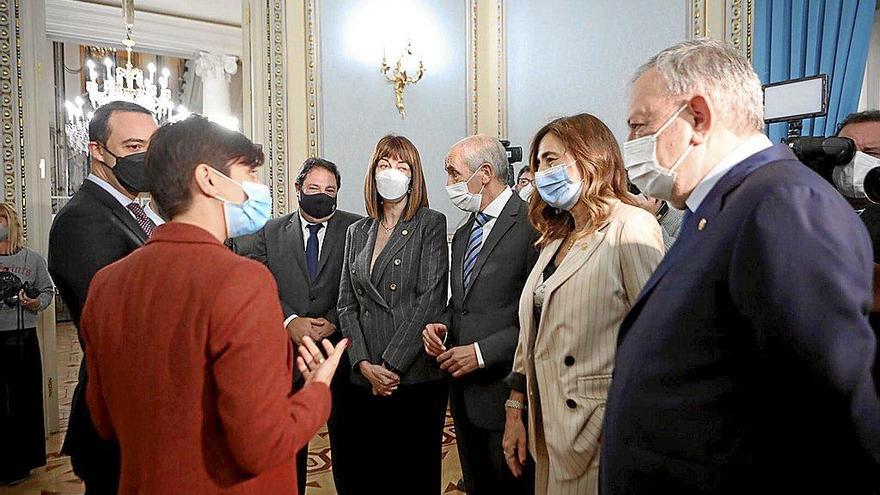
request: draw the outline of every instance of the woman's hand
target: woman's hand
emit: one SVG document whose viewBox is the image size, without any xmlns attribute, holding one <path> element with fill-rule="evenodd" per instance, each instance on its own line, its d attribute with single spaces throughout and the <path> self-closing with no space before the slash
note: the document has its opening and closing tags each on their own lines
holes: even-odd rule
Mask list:
<svg viewBox="0 0 880 495">
<path fill-rule="evenodd" d="M 371 364 L 366 361 L 360 361 L 359 366 L 361 373 L 370 383 L 372 387 L 372 391 L 374 395 L 383 396 L 390 396 L 398 387 L 400 383 L 400 377 L 396 374 L 383 366 Z"/>
<path fill-rule="evenodd" d="M 326 339 L 321 341 L 324 351 L 323 353 L 309 336 L 304 336 L 302 345 L 298 348 L 297 366 L 304 377 L 306 386 L 315 381 L 329 386 L 331 382 L 342 355 L 349 345 L 349 339 L 342 339 L 335 347 Z"/>
<path fill-rule="evenodd" d="M 34 299 L 29 298 L 22 288 L 19 293 L 19 301 L 22 307 L 29 310 L 34 312 L 38 311 L 40 306 L 40 302 L 38 298 Z"/>
<path fill-rule="evenodd" d="M 522 475 L 523 470 L 527 457 L 527 437 L 526 428 L 522 417 L 523 412 L 517 409 L 506 408 L 506 420 L 503 437 L 502 444 L 505 460 L 512 474 L 518 478 Z M 511 398 L 518 401 L 524 401 L 524 394 L 513 391 L 511 394 Z"/>
</svg>

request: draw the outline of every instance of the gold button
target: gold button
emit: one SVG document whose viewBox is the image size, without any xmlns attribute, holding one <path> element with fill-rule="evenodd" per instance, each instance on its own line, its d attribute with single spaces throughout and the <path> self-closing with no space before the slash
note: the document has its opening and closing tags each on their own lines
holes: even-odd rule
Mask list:
<svg viewBox="0 0 880 495">
<path fill-rule="evenodd" d="M 395 259 L 394 262 L 395 266 L 397 266 L 401 265 L 401 259 Z"/>
<path fill-rule="evenodd" d="M 408 230 L 404 230 L 400 233 L 405 236 L 408 235 Z"/>
<path fill-rule="evenodd" d="M 707 224 L 707 220 L 704 218 L 702 218 L 699 223 L 698 225 L 698 229 L 699 231 L 703 231 L 705 228 Z"/>
<path fill-rule="evenodd" d="M 389 289 L 393 291 L 395 291 L 397 289 L 397 285 L 393 283 L 389 285 Z"/>
</svg>

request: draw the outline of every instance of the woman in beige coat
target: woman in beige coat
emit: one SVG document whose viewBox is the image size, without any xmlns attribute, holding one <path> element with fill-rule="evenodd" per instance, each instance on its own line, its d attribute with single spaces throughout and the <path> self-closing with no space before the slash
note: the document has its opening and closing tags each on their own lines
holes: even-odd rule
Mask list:
<svg viewBox="0 0 880 495">
<path fill-rule="evenodd" d="M 523 289 L 519 307 L 520 334 L 510 381 L 512 390 L 508 406 L 503 448 L 507 463 L 516 476 L 525 466 L 528 451 L 535 460 L 537 495 L 597 494 L 600 438 L 605 401 L 611 380 L 618 328 L 641 289 L 663 257 L 664 249 L 660 226 L 652 215 L 639 208 L 627 191 L 626 177 L 619 148 L 611 131 L 597 118 L 585 113 L 552 121 L 537 133 L 531 147 L 529 161 L 538 194 L 532 194 L 529 218 L 540 234 L 541 254 Z"/>
</svg>

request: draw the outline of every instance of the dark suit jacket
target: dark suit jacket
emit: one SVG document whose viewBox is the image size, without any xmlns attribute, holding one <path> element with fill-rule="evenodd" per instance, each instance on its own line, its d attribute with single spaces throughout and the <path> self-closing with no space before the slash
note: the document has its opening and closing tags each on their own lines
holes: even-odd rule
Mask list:
<svg viewBox="0 0 880 495">
<path fill-rule="evenodd" d="M 316 318 L 323 317 L 338 327 L 339 325 L 336 308 L 343 261 L 346 232 L 349 226 L 363 217 L 338 209 L 328 222 L 319 258 L 318 273 L 314 282 L 310 285 L 305 255 L 301 218 L 299 213 L 295 212 L 269 221 L 255 237 L 253 249 L 247 254 L 266 265 L 272 273 L 277 283 L 285 319 L 293 315 Z M 336 343 L 341 337 L 334 335 L 330 338 Z"/>
<path fill-rule="evenodd" d="M 474 217 L 457 230 L 452 242 L 451 283 L 451 296 L 441 322 L 448 327 L 447 348 L 478 342 L 485 367 L 453 381 L 453 406 L 457 414 L 465 414 L 471 423 L 486 429 L 503 429 L 505 421 L 504 403 L 510 392 L 504 380 L 511 370 L 519 334 L 518 305 L 523 286 L 536 261 L 538 253 L 535 244 L 537 233 L 528 221 L 528 205 L 514 193 L 508 201 L 480 251 L 472 275 L 472 284 L 466 293 L 463 282 L 463 260 L 473 223 Z"/>
<path fill-rule="evenodd" d="M 75 325 L 79 328 L 79 323 L 91 280 L 100 269 L 124 257 L 145 243 L 147 236 L 128 211 L 112 196 L 92 181 L 86 180 L 70 200 L 55 217 L 50 233 L 48 255 L 49 271 L 65 304 L 69 309 Z M 62 452 L 73 455 L 81 451 L 88 450 L 100 441 L 94 432 L 85 402 L 84 391 L 84 382 L 86 378 L 86 367 L 84 363 L 80 366 L 80 380 L 72 399 L 70 420 Z"/>
<path fill-rule="evenodd" d="M 433 359 L 425 354 L 420 334 L 427 323 L 436 321 L 444 309 L 447 293 L 448 267 L 448 253 L 445 215 L 428 208 L 421 208 L 410 221 L 400 219 L 371 271 L 371 262 L 380 220 L 369 218 L 361 219 L 350 226 L 346 235 L 345 258 L 339 292 L 338 313 L 342 334 L 353 341 L 348 353 L 352 366 L 352 381 L 357 384 L 368 385 L 367 381 L 359 372 L 357 364 L 364 359 L 374 364 L 387 363 L 401 374 L 401 384 L 406 385 L 441 379 L 445 377 Z"/>
<path fill-rule="evenodd" d="M 871 373 L 877 345 L 865 315 L 872 301 L 872 258 L 868 235 L 851 208 L 832 187 L 798 161 L 785 146 L 779 145 L 751 156 L 725 175 L 682 228 L 680 237 L 647 284 L 620 328 L 614 375 L 606 407 L 601 464 L 603 494 L 668 493 L 869 493 L 870 477 L 880 473 L 880 403 Z"/>
</svg>

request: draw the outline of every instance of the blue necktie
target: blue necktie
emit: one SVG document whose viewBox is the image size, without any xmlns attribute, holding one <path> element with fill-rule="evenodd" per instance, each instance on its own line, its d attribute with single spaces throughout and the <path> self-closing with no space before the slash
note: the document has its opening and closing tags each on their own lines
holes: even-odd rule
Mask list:
<svg viewBox="0 0 880 495">
<path fill-rule="evenodd" d="M 478 213 L 475 218 L 465 252 L 463 268 L 463 278 L 465 290 L 470 287 L 472 273 L 476 263 L 482 243 L 483 235 L 483 227 L 490 217 L 484 213 Z"/>
<path fill-rule="evenodd" d="M 313 282 L 317 275 L 319 256 L 319 249 L 318 232 L 324 227 L 323 224 L 310 224 L 306 226 L 310 233 L 307 241 L 306 252 L 306 259 L 310 282 Z"/>
</svg>

